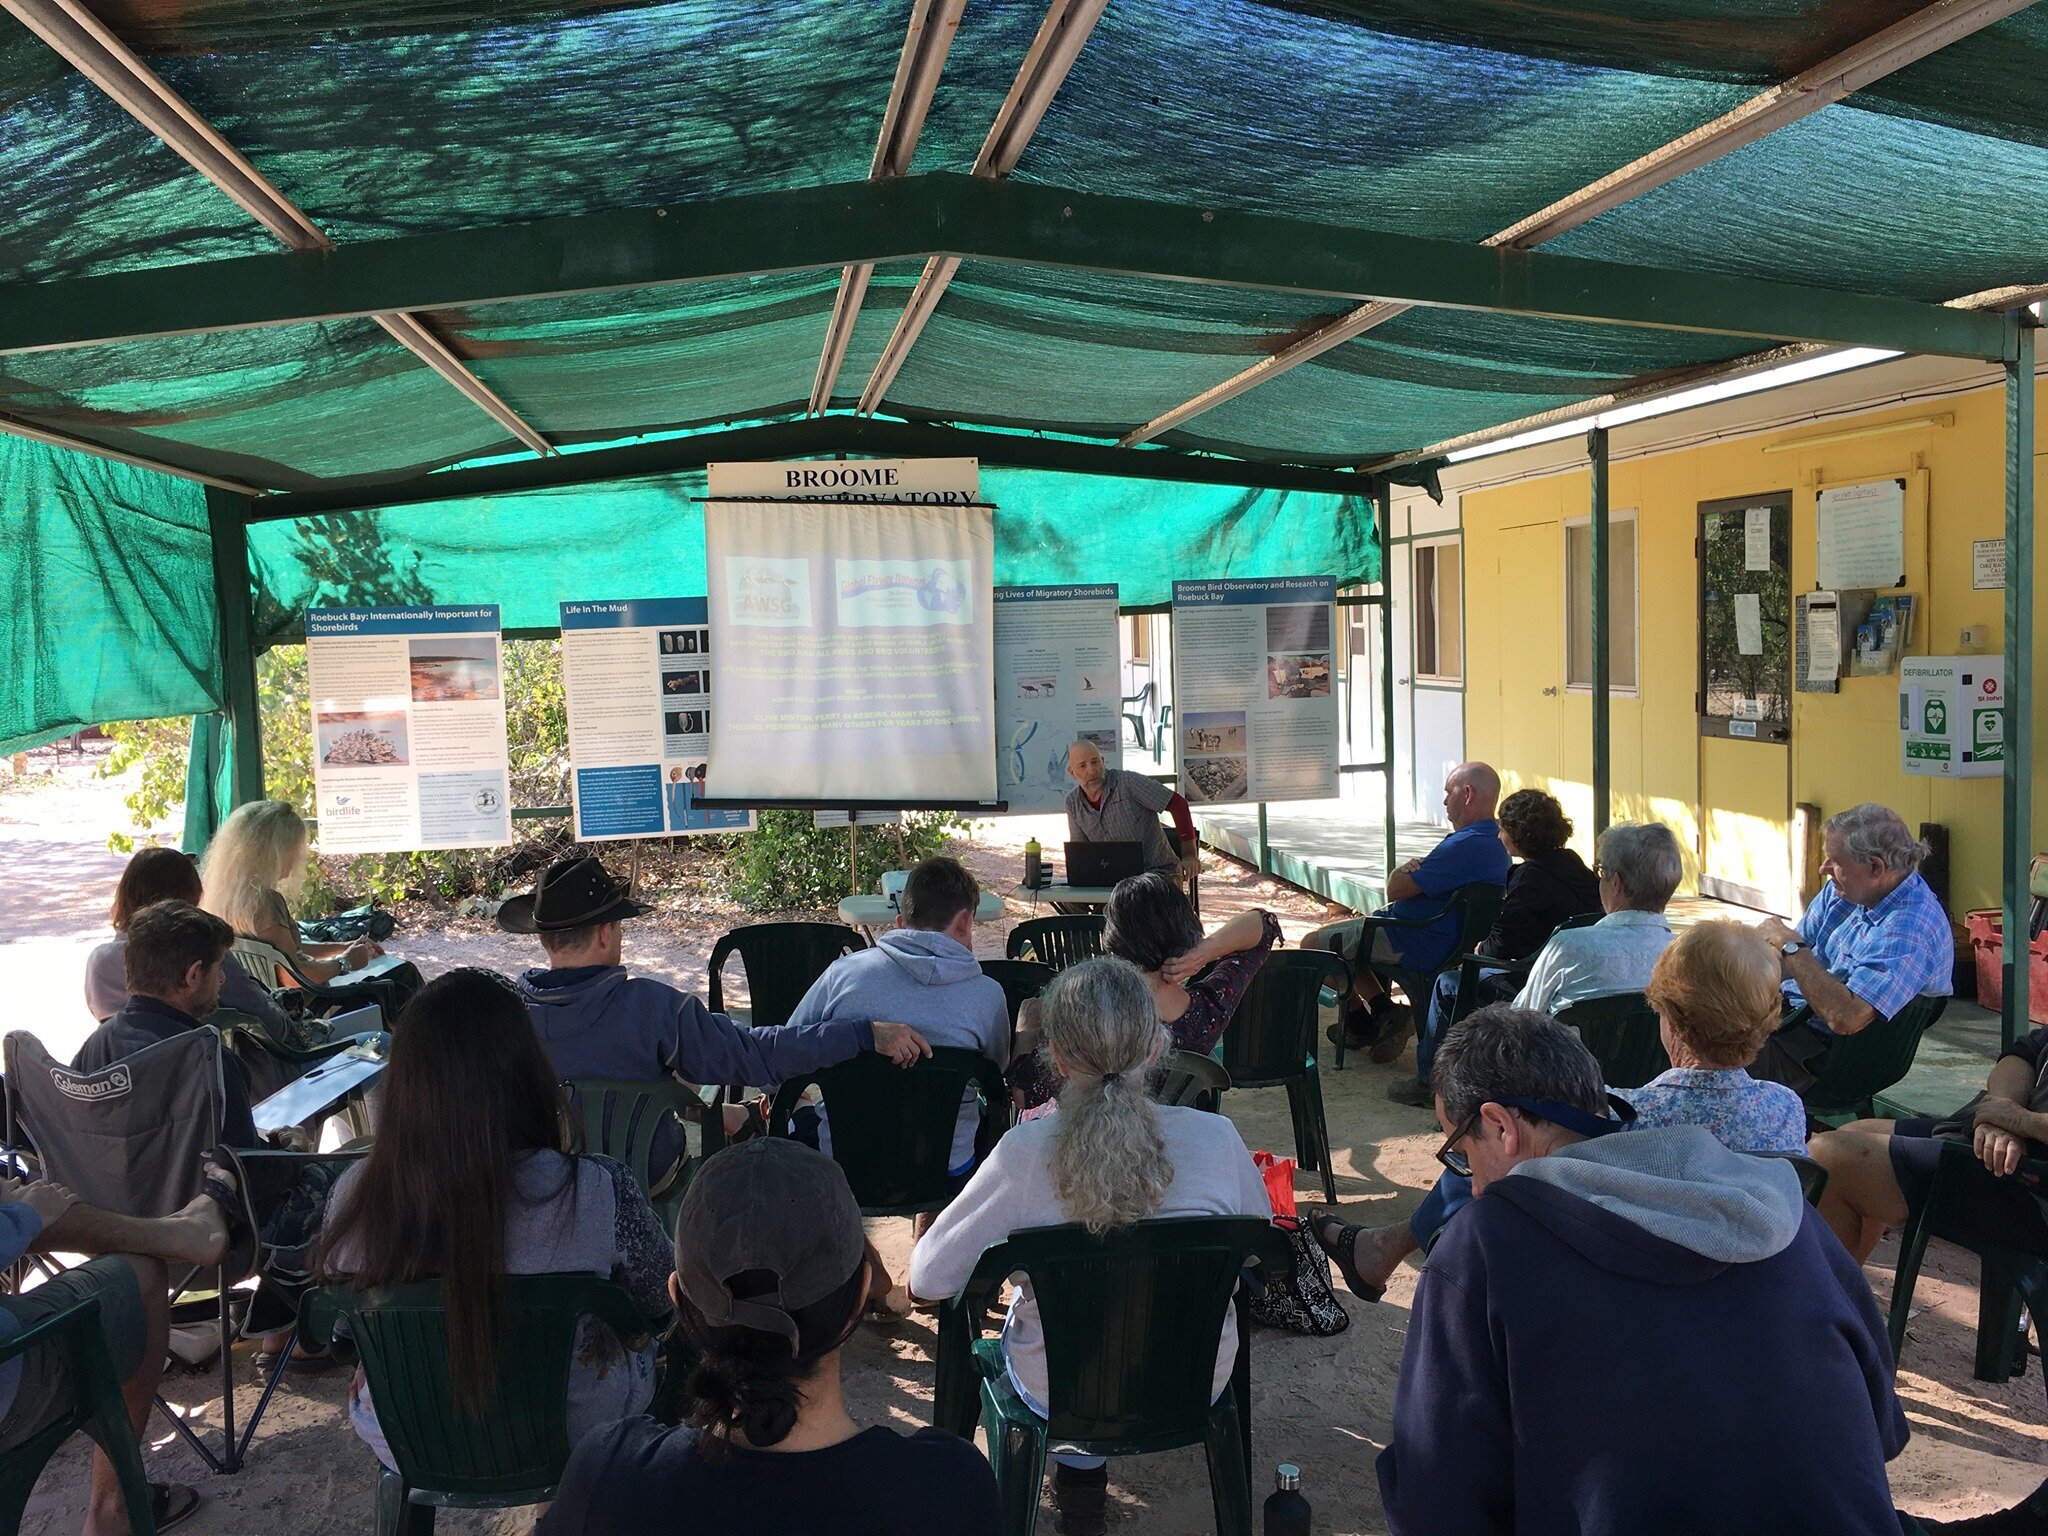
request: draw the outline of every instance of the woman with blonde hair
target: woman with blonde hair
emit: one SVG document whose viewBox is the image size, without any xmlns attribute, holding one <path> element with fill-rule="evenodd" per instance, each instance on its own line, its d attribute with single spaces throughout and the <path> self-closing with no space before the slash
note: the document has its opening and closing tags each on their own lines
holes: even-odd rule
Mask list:
<svg viewBox="0 0 2048 1536">
<path fill-rule="evenodd" d="M 1701 1125 L 1734 1151 L 1804 1153 L 1807 1143 L 1805 1107 L 1795 1092 L 1779 1083 L 1757 1081 L 1745 1070 L 1780 1020 L 1780 959 L 1759 931 L 1735 921 L 1698 922 L 1667 945 L 1655 965 L 1645 994 L 1660 1018 L 1660 1033 L 1673 1067 L 1642 1088 L 1616 1091 L 1637 1108 L 1636 1126 Z"/>
<path fill-rule="evenodd" d="M 209 845 L 199 867 L 204 887 L 202 907 L 227 922 L 238 935 L 259 939 L 284 953 L 308 980 L 320 984 L 365 965 L 385 952 L 366 937 L 349 944 L 303 944 L 289 902 L 304 886 L 309 845 L 307 829 L 298 811 L 281 801 L 265 800 L 245 804 L 232 811 Z"/>
<path fill-rule="evenodd" d="M 1153 1217 L 1269 1215 L 1264 1183 L 1234 1125 L 1224 1116 L 1156 1103 L 1146 1094 L 1147 1079 L 1169 1041 L 1146 978 L 1129 961 L 1105 956 L 1066 968 L 1046 991 L 1040 1009 L 1046 1052 L 1061 1081 L 1055 1113 L 1024 1122 L 1007 1134 L 912 1251 L 909 1280 L 913 1295 L 933 1299 L 952 1295 L 967 1281 L 985 1248 L 1021 1230 L 1079 1222 L 1096 1234 Z M 1044 1344 L 1036 1301 L 1025 1284 L 1013 1302 L 1002 1335 L 1010 1382 L 1026 1403 L 1043 1414 L 1047 1391 Z M 1106 1498 L 1106 1471 L 1099 1458 L 1056 1457 L 1055 1490 L 1063 1533 L 1101 1532 Z M 1212 1384 L 1216 1394 L 1226 1390 L 1237 1347 L 1234 1319 L 1227 1315 Z"/>
</svg>

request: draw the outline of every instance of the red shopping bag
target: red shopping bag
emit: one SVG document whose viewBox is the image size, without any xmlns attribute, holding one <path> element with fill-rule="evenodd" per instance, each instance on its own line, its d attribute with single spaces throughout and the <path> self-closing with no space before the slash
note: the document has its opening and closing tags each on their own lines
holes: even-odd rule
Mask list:
<svg viewBox="0 0 2048 1536">
<path fill-rule="evenodd" d="M 1294 1158 L 1277 1158 L 1263 1149 L 1253 1152 L 1254 1165 L 1261 1171 L 1273 1214 L 1277 1218 L 1295 1218 L 1297 1211 L 1294 1190 L 1296 1163 Z"/>
</svg>

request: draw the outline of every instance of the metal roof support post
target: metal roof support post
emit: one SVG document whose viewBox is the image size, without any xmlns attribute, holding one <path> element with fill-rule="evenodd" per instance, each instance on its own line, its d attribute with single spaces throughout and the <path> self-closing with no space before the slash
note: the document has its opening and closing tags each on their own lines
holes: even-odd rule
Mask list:
<svg viewBox="0 0 2048 1536">
<path fill-rule="evenodd" d="M 2033 843 L 2032 814 L 2033 709 L 2032 697 L 2034 546 L 2035 329 L 2025 312 L 2011 318 L 2016 345 L 2005 367 L 2007 449 L 2006 456 L 2004 636 L 2005 750 L 2003 765 L 2003 974 L 2002 1045 L 2009 1047 L 2029 1025 L 2029 869 Z"/>
<path fill-rule="evenodd" d="M 1610 768 L 1611 607 L 1609 583 L 1610 529 L 1609 432 L 1597 426 L 1588 434 L 1588 450 L 1591 462 L 1591 616 L 1592 764 L 1593 830 L 1596 841 L 1609 824 L 1611 791 Z"/>
<path fill-rule="evenodd" d="M 1389 880 L 1398 863 L 1395 778 L 1394 701 L 1392 642 L 1391 527 L 1391 484 L 1382 480 L 1376 488 L 1376 506 L 1381 572 L 1380 577 L 1382 601 L 1379 605 L 1381 742 L 1381 758 L 1384 764 L 1383 843 L 1385 876 Z"/>
<path fill-rule="evenodd" d="M 251 499 L 211 487 L 206 491 L 217 616 L 217 641 L 222 675 L 224 712 L 229 723 L 232 760 L 230 808 L 264 797 L 261 727 L 249 579 L 246 522 Z"/>
</svg>

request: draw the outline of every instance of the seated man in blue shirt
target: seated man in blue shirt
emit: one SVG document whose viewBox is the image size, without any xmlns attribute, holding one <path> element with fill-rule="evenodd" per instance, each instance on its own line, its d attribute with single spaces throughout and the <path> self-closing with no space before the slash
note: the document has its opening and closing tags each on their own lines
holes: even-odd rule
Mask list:
<svg viewBox="0 0 2048 1536">
<path fill-rule="evenodd" d="M 1498 774 L 1486 763 L 1474 761 L 1459 764 L 1446 776 L 1444 794 L 1445 815 L 1453 830 L 1426 856 L 1406 862 L 1391 873 L 1386 890 L 1391 903 L 1372 915 L 1406 921 L 1436 919 L 1427 929 L 1374 930 L 1370 953 L 1354 956 L 1354 1005 L 1345 1024 L 1330 1028 L 1331 1040 L 1342 1026 L 1347 1048 L 1369 1047 L 1372 1061 L 1385 1064 L 1398 1058 L 1414 1025 L 1412 1006 L 1393 1002 L 1379 978 L 1364 964 L 1368 960 L 1432 969 L 1452 953 L 1458 938 L 1458 919 L 1445 911 L 1449 895 L 1460 887 L 1475 883 L 1505 886 L 1512 866 L 1494 818 L 1501 786 Z"/>
<path fill-rule="evenodd" d="M 1780 1082 L 1802 1092 L 1816 1080 L 1833 1041 L 1894 1017 L 1918 996 L 1949 996 L 1955 958 L 1954 939 L 1947 915 L 1917 869 L 1929 852 L 1894 810 L 1869 802 L 1838 813 L 1825 823 L 1822 871 L 1828 881 L 1793 928 L 1773 917 L 1760 930 L 1781 951 L 1787 1014 L 1805 1004 L 1811 1018 L 1795 1020 L 1771 1036 L 1749 1070 L 1754 1078 Z"/>
</svg>

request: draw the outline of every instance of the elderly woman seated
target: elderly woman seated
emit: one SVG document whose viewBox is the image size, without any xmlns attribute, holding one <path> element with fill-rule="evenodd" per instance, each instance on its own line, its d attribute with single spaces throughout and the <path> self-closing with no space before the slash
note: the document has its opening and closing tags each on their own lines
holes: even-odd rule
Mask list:
<svg viewBox="0 0 2048 1536">
<path fill-rule="evenodd" d="M 1168 1029 L 1172 1048 L 1207 1055 L 1221 1036 L 1246 988 L 1281 935 L 1278 921 L 1265 909 L 1248 909 L 1206 937 L 1188 901 L 1171 876 L 1155 871 L 1120 881 L 1106 907 L 1103 943 L 1109 954 L 1128 961 L 1142 973 L 1153 1000 L 1158 1021 Z M 1060 1080 L 1027 1031 L 1006 1077 L 1021 1108 L 1029 1111 L 1053 1100 Z"/>
<path fill-rule="evenodd" d="M 1659 1015 L 1661 1037 L 1673 1067 L 1641 1088 L 1615 1091 L 1636 1108 L 1638 1126 L 1697 1124 L 1711 1131 L 1723 1144 L 1736 1151 L 1804 1153 L 1806 1146 L 1806 1114 L 1798 1095 L 1781 1084 L 1755 1081 L 1745 1069 L 1779 1020 L 1778 957 L 1757 929 L 1734 921 L 1708 921 L 1689 928 L 1663 950 L 1653 970 L 1646 996 Z"/>
</svg>

